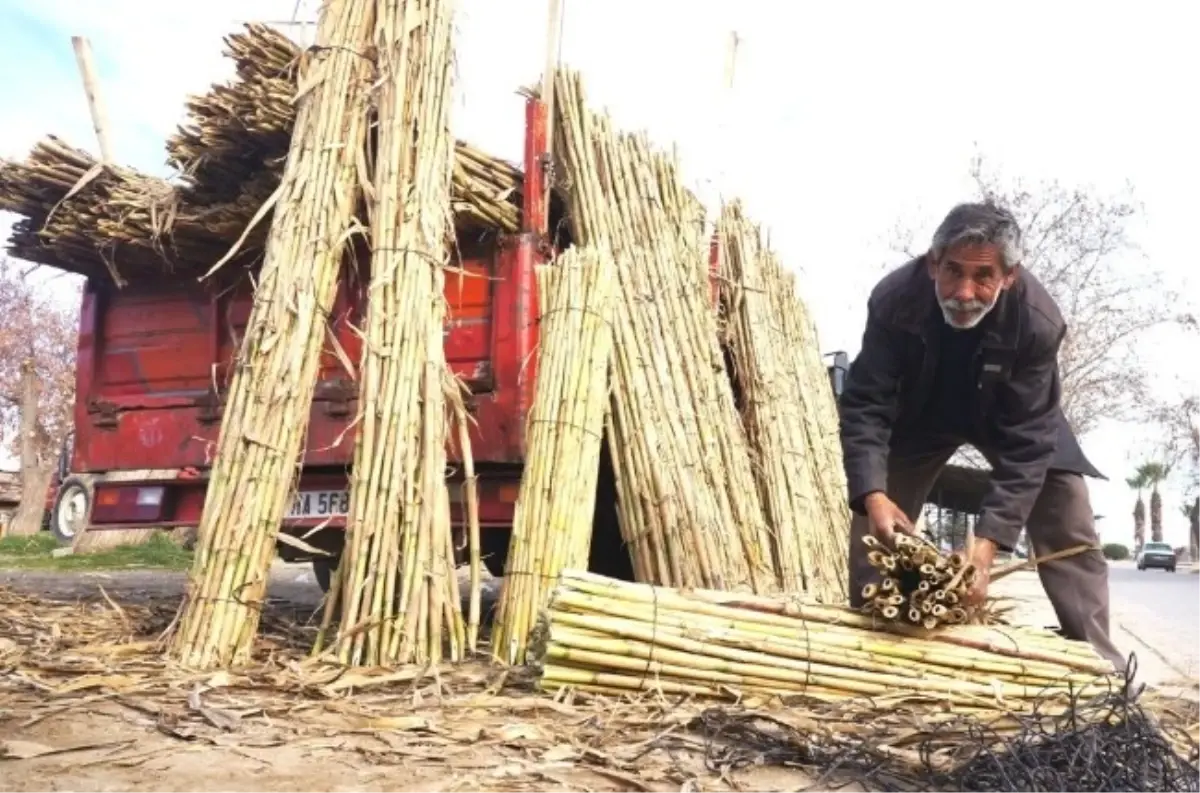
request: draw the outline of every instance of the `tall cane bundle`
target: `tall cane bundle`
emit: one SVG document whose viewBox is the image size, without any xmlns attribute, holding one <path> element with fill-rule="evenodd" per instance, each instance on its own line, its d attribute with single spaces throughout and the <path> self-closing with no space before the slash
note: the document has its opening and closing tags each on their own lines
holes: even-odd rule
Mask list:
<svg viewBox="0 0 1200 793">
<path fill-rule="evenodd" d="M 759 230 L 746 219 L 738 202 L 724 206 L 718 224 L 721 275 L 720 286 L 734 374 L 742 395 L 743 415 L 756 465 L 757 483 L 772 532 L 775 561 L 784 591 L 803 591 L 825 602 L 842 603 L 846 598 L 849 519 L 839 453 L 831 460 L 824 436 L 830 421 L 822 403 L 831 387 L 816 350 L 816 339 L 799 337 L 796 331 L 808 318 L 776 255 L 764 244 Z"/>
<path fill-rule="evenodd" d="M 375 4 L 370 0 L 331 0 L 323 8 L 317 36 L 322 51 L 305 68 L 294 137 L 281 184 L 262 271 L 229 394 L 199 530 L 197 551 L 184 612 L 172 650 L 184 665 L 201 668 L 247 660 L 257 628 L 275 542 L 294 484 L 308 423 L 320 357 L 359 190 L 357 166 L 366 135 L 366 100 L 371 77 L 365 54 L 370 48 Z"/>
<path fill-rule="evenodd" d="M 454 557 L 446 476 L 446 391 L 448 379 L 442 333 L 445 312 L 443 288 L 451 228 L 450 187 L 454 141 L 448 132 L 452 61 L 452 0 L 378 0 L 375 42 L 378 59 L 378 140 L 374 183 L 368 199 L 373 247 L 360 395 L 361 420 L 356 439 L 345 550 L 338 577 L 343 616 L 338 637 L 340 659 L 346 663 L 368 665 L 441 661 L 445 644 L 453 661 L 462 657 L 478 626 L 464 626 Z M 468 443 L 461 451 L 469 459 Z"/>
<path fill-rule="evenodd" d="M 608 431 L 614 461 L 621 532 L 630 549 L 637 579 L 665 584 L 772 591 L 778 587 L 769 537 L 753 475 L 748 447 L 720 350 L 714 306 L 710 304 L 701 206 L 683 186 L 675 162 L 649 147 L 644 137 L 615 133 L 608 118 L 587 108 L 579 75 L 562 69 L 557 78 L 556 103 L 561 162 L 569 187 L 568 205 L 574 239 L 581 244 L 605 244 L 617 257 L 618 306 L 615 310 L 613 392 Z"/>
<path fill-rule="evenodd" d="M 527 459 L 516 508 L 501 597 L 492 645 L 495 657 L 505 663 L 524 663 L 527 637 L 562 569 L 588 566 L 604 420 L 609 397 L 608 376 L 612 345 L 612 315 L 616 268 L 610 253 L 594 247 L 572 248 L 557 258 L 555 264 L 538 270 L 541 316 L 536 389 L 526 435 Z"/>
</svg>

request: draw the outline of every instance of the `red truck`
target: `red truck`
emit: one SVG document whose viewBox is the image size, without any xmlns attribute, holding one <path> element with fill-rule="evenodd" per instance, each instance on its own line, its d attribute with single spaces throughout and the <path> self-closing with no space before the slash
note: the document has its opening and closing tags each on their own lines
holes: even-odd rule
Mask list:
<svg viewBox="0 0 1200 793">
<path fill-rule="evenodd" d="M 232 271 L 209 283 L 187 277 L 135 283 L 119 289 L 107 281 L 89 279 L 83 295 L 79 333 L 73 443 L 57 480 L 49 528 L 64 542 L 70 542 L 80 533 L 121 529 L 191 527 L 199 524 L 225 396 L 216 386 L 225 384 L 253 305 L 249 275 Z M 459 234 L 458 245 L 467 277 L 448 276 L 445 293 L 450 309 L 445 328 L 446 360 L 471 389 L 467 407 L 473 415 L 472 450 L 479 479 L 481 538 L 485 560 L 492 573 L 501 574 L 525 455 L 524 426 L 536 373 L 537 316 L 535 266 L 548 260 L 551 197 L 545 190 L 545 107 L 535 99 L 527 101 L 521 233 L 510 235 Z M 330 348 L 323 357 L 312 410 L 301 478 L 283 529 L 333 557 L 304 553 L 291 544 L 279 543 L 280 556 L 292 561 L 311 558 L 319 581 L 324 587 L 341 548 L 348 501 L 348 470 L 353 454 L 357 386 Z M 629 579 L 633 571 L 617 530 L 614 486 L 603 448 L 591 564 L 592 570 Z M 331 329 L 350 360 L 358 360 L 362 345 L 352 327 L 362 325 L 365 291 L 353 268 L 345 268 L 332 314 Z M 553 223 L 560 244 L 563 224 Z"/>
<path fill-rule="evenodd" d="M 253 304 L 249 276 L 233 272 L 211 283 L 182 278 L 117 287 L 91 278 L 83 293 L 78 350 L 74 439 L 68 473 L 58 486 L 50 528 L 65 543 L 82 531 L 196 526 L 201 518 L 208 473 L 217 442 L 223 397 L 215 386 L 226 382 Z M 510 235 L 459 234 L 458 246 L 466 276 L 448 275 L 445 293 L 450 308 L 444 336 L 448 363 L 471 389 L 467 406 L 474 419 L 472 450 L 479 478 L 480 514 L 485 555 L 493 572 L 500 573 L 510 527 L 525 453 L 523 424 L 532 401 L 537 331 L 535 266 L 546 261 L 550 198 L 544 189 L 545 109 L 536 99 L 526 104 L 522 232 Z M 339 553 L 348 501 L 348 469 L 353 453 L 357 387 L 332 349 L 327 349 L 321 364 L 298 491 L 283 528 L 323 551 Z M 365 286 L 349 266 L 342 275 L 330 325 L 350 361 L 359 359 L 362 344 L 351 326 L 362 326 Z M 293 545 L 279 544 L 284 558 L 303 558 Z M 319 557 L 315 561 L 319 580 L 328 575 L 328 564 Z"/>
</svg>

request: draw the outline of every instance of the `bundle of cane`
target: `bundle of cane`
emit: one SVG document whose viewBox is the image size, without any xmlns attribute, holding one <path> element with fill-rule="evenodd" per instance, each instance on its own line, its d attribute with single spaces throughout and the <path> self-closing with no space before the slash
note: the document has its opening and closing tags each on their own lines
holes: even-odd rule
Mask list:
<svg viewBox="0 0 1200 793">
<path fill-rule="evenodd" d="M 833 402 L 827 372 L 820 359 L 816 340 L 800 331 L 809 320 L 794 284 L 758 228 L 745 217 L 739 201 L 724 206 L 718 224 L 721 275 L 720 290 L 733 376 L 742 395 L 742 413 L 754 458 L 759 491 L 772 532 L 776 565 L 784 591 L 799 591 L 833 604 L 846 602 L 848 511 L 839 449 L 831 459 L 826 435 L 837 431 L 837 417 L 825 412 L 826 401 Z"/>
<path fill-rule="evenodd" d="M 371 68 L 364 54 L 373 48 L 374 0 L 332 0 L 323 6 L 317 34 L 321 56 L 310 61 L 303 80 L 313 88 L 300 98 L 296 126 L 284 173 L 259 281 L 228 397 L 198 533 L 198 544 L 185 606 L 172 649 L 181 664 L 200 669 L 247 660 L 256 634 L 277 536 L 295 485 L 332 306 L 360 189 L 359 157 L 366 141 Z"/>
<path fill-rule="evenodd" d="M 614 309 L 613 392 L 608 431 L 614 462 L 620 527 L 638 580 L 683 586 L 774 591 L 779 588 L 768 529 L 757 490 L 748 443 L 726 372 L 708 283 L 701 205 L 684 187 L 676 162 L 649 146 L 644 136 L 616 133 L 608 116 L 588 109 L 579 75 L 561 68 L 556 83 L 557 154 L 570 189 L 568 199 L 572 236 L 580 244 L 605 244 L 617 258 L 618 307 Z"/>
<path fill-rule="evenodd" d="M 368 195 L 373 247 L 360 395 L 361 416 L 353 466 L 345 553 L 338 572 L 343 615 L 338 637 L 338 653 L 343 664 L 370 665 L 439 662 L 447 645 L 451 661 L 462 659 L 478 625 L 477 598 L 472 592 L 471 625 L 464 625 L 455 567 L 446 473 L 447 371 L 442 333 L 445 311 L 443 291 L 451 228 L 450 195 L 453 147 L 449 124 L 452 49 L 452 0 L 378 0 L 375 39 L 380 77 L 377 82 L 379 131 L 373 188 Z M 469 461 L 469 443 L 459 450 Z"/>
<path fill-rule="evenodd" d="M 619 581 L 580 571 L 565 571 L 530 647 L 541 663 L 541 687 L 551 690 L 571 688 L 607 693 L 642 691 L 737 699 L 746 696 L 801 696 L 834 703 L 878 696 L 894 706 L 907 702 L 931 710 L 953 709 L 962 713 L 1014 713 L 1068 707 L 1073 698 L 1106 691 L 1114 668 L 1087 643 L 1068 641 L 1042 629 L 961 625 L 930 633 L 901 624 L 878 626 L 874 618 L 843 607 L 821 605 L 793 596 L 762 596 L 697 589 L 684 591 Z"/>
<path fill-rule="evenodd" d="M 862 593 L 866 609 L 889 622 L 897 621 L 932 629 L 945 624 L 963 624 L 983 619 L 987 612 L 980 607 L 968 605 L 967 596 L 976 579 L 976 569 L 961 552 L 944 554 L 926 540 L 898 533 L 894 539 L 894 549 L 888 548 L 871 535 L 864 538 L 868 560 L 881 576 L 880 584 L 866 584 Z"/>
<path fill-rule="evenodd" d="M 494 656 L 503 663 L 524 663 L 527 637 L 563 568 L 585 568 L 588 564 L 603 428 L 609 394 L 608 374 L 612 345 L 611 318 L 615 288 L 615 265 L 609 252 L 590 247 L 572 248 L 538 271 L 540 313 L 536 392 L 527 425 L 527 461 L 516 506 L 504 581 L 492 643 Z"/>
<path fill-rule="evenodd" d="M 88 275 L 108 273 L 118 286 L 146 273 L 157 274 L 186 266 L 185 261 L 202 261 L 210 264 L 221 256 L 228 247 L 210 239 L 206 228 L 179 214 L 177 189 L 166 181 L 115 165 L 101 165 L 90 153 L 70 146 L 54 135 L 37 142 L 24 162 L 0 158 L 0 210 L 10 211 L 22 218 L 14 224 L 8 250 L 21 258 Z M 170 225 L 174 231 L 170 246 L 163 246 L 156 239 Z M 234 238 L 242 231 L 244 221 L 234 233 Z"/>
<path fill-rule="evenodd" d="M 247 191 L 266 198 L 277 184 L 295 119 L 294 97 L 298 89 L 297 66 L 301 61 L 301 47 L 267 24 L 253 23 L 225 38 L 225 55 L 233 61 L 237 76 L 187 100 L 187 119 L 167 142 L 168 162 L 181 173 L 185 201 L 194 205 L 229 205 L 232 210 Z M 459 141 L 456 148 L 451 197 L 456 220 L 513 233 L 519 230 L 522 176 L 518 168 Z"/>
</svg>

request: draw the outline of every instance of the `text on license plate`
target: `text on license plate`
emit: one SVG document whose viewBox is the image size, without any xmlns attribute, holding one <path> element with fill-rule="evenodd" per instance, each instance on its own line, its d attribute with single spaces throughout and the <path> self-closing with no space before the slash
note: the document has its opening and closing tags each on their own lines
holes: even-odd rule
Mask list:
<svg viewBox="0 0 1200 793">
<path fill-rule="evenodd" d="M 349 492 L 345 490 L 333 491 L 301 491 L 296 493 L 291 507 L 288 514 L 288 519 L 307 519 L 311 518 L 342 517 L 348 513 L 349 505 Z"/>
</svg>

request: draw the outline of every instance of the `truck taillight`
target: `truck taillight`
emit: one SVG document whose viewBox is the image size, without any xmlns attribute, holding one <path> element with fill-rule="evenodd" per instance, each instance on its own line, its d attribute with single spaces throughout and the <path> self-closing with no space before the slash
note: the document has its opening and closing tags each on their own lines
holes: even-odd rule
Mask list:
<svg viewBox="0 0 1200 793">
<path fill-rule="evenodd" d="M 142 487 L 137 489 L 137 493 L 136 502 L 139 507 L 150 506 L 157 507 L 161 506 L 165 491 L 165 487 Z"/>
<path fill-rule="evenodd" d="M 139 524 L 154 523 L 163 520 L 164 504 L 166 500 L 166 488 L 162 486 L 123 486 L 111 487 L 97 486 L 91 520 L 96 524 Z"/>
</svg>

